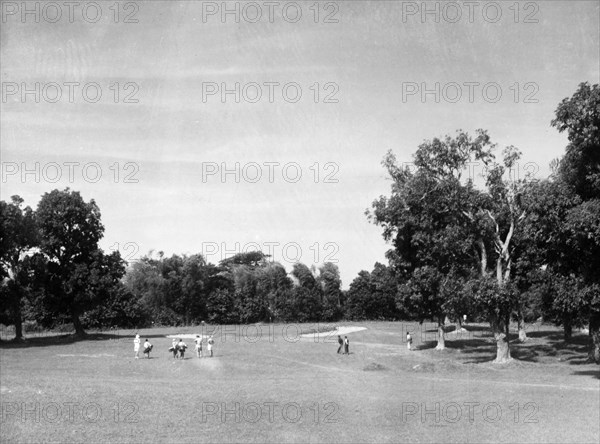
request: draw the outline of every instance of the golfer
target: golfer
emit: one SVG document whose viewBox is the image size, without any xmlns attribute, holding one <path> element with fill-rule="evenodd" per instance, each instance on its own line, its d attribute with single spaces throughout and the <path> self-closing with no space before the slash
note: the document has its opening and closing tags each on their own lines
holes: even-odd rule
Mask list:
<svg viewBox="0 0 600 444">
<path fill-rule="evenodd" d="M 197 335 L 195 340 L 196 346 L 195 346 L 197 357 L 200 358 L 202 357 L 202 337 L 199 335 Z"/>
<path fill-rule="evenodd" d="M 207 341 L 208 345 L 207 346 L 210 357 L 213 357 L 213 350 L 214 340 L 212 334 Z"/>
<path fill-rule="evenodd" d="M 169 349 L 173 354 L 173 359 L 177 358 L 177 346 L 178 340 L 175 338 L 174 337 L 172 341 L 172 345 Z"/>
<path fill-rule="evenodd" d="M 411 350 L 412 341 L 412 337 L 408 331 L 407 332 L 406 340 L 407 344 L 407 349 L 410 350 Z"/>
<path fill-rule="evenodd" d="M 150 343 L 148 339 L 146 339 L 144 343 L 144 347 L 143 354 L 148 356 L 146 357 L 149 359 L 150 357 L 150 353 L 153 347 L 151 343 Z"/>
<path fill-rule="evenodd" d="M 186 351 L 187 346 L 183 341 L 181 338 L 177 344 L 177 350 L 181 359 L 184 359 L 185 349 Z"/>
<path fill-rule="evenodd" d="M 349 341 L 347 337 L 348 336 L 345 336 L 344 341 L 344 354 L 348 354 L 349 356 Z"/>
<path fill-rule="evenodd" d="M 343 340 L 339 334 L 338 336 L 338 342 L 339 346 L 337 352 L 339 354 L 341 353 L 342 349 L 344 343 Z"/>
<path fill-rule="evenodd" d="M 139 334 L 136 334 L 134 341 L 134 345 L 135 359 L 139 359 L 140 340 L 140 338 Z"/>
</svg>

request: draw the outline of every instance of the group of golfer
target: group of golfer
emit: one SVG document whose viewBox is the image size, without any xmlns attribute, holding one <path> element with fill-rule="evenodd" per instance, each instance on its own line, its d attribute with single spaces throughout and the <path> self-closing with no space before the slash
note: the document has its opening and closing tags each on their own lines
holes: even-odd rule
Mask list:
<svg viewBox="0 0 600 444">
<path fill-rule="evenodd" d="M 173 359 L 184 359 L 186 349 L 188 348 L 187 344 L 180 338 L 174 338 L 171 346 L 168 350 L 173 353 Z M 196 335 L 195 341 L 195 349 L 197 357 L 200 358 L 203 356 L 203 339 L 200 335 Z M 147 338 L 142 346 L 144 346 L 143 353 L 149 360 L 153 346 Z M 141 344 L 140 335 L 136 334 L 134 341 L 135 360 L 139 358 L 140 344 Z M 213 351 L 214 339 L 212 335 L 207 338 L 207 351 L 209 356 L 213 358 Z"/>
<path fill-rule="evenodd" d="M 173 353 L 173 359 L 184 359 L 186 349 L 188 348 L 187 344 L 180 338 L 179 339 L 173 338 L 172 345 L 168 350 Z M 347 336 L 342 337 L 338 334 L 338 342 L 339 346 L 337 352 L 338 353 L 349 355 L 349 341 Z M 203 338 L 197 334 L 195 340 L 194 338 L 196 355 L 200 359 L 203 355 Z M 135 358 L 139 359 L 139 353 L 141 340 L 139 334 L 137 334 L 134 340 L 134 346 Z M 142 346 L 144 346 L 143 353 L 149 359 L 153 347 L 147 338 Z M 212 335 L 208 337 L 207 344 L 207 349 L 209 357 L 213 357 L 213 350 L 214 340 Z M 408 331 L 406 340 L 408 350 L 412 350 L 412 337 Z"/>
</svg>

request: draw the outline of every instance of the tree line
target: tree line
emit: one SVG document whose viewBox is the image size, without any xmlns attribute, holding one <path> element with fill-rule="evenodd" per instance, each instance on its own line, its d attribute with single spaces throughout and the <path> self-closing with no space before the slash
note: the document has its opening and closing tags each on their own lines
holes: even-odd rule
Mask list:
<svg viewBox="0 0 600 444">
<path fill-rule="evenodd" d="M 213 265 L 200 254 L 166 256 L 152 252 L 127 266 L 117 251 L 107 255 L 97 246 L 105 230 L 95 201 L 85 202 L 78 192 L 67 189 L 44 193 L 35 212 L 16 195 L 8 202 L 0 201 L 0 253 L 2 285 L 0 289 L 0 322 L 15 325 L 16 338 L 23 338 L 22 320 L 34 321 L 45 328 L 71 321 L 77 335 L 84 336 L 86 328 L 197 324 L 203 320 L 211 323 L 300 322 L 351 320 L 434 320 L 438 325 L 438 349 L 444 349 L 446 318 L 460 319 L 464 313 L 471 319 L 489 322 L 497 345 L 496 361 L 510 360 L 509 324 L 517 323 L 520 341 L 526 340 L 525 323 L 540 318 L 564 327 L 565 340 L 570 340 L 573 328 L 587 326 L 590 333 L 590 358 L 600 362 L 600 128 L 600 94 L 598 86 L 582 83 L 572 97 L 562 100 L 550 125 L 569 136 L 564 156 L 551 162 L 552 174 L 547 179 L 517 178 L 512 172 L 522 153 L 511 145 L 499 153 L 487 132 L 479 129 L 474 136 L 459 129 L 456 135 L 424 141 L 416 150 L 412 167 L 401 167 L 390 150 L 381 162 L 391 180 L 391 195 L 378 197 L 366 212 L 368 219 L 382 227 L 384 239 L 393 247 L 386 253 L 388 266 L 377 262 L 371 272 L 361 271 L 346 291 L 342 291 L 339 268 L 331 262 L 318 267 L 297 263 L 290 272 L 259 251 L 238 254 Z M 485 167 L 480 179 L 465 174 L 474 161 Z"/>
<path fill-rule="evenodd" d="M 512 172 L 522 153 L 513 146 L 507 146 L 497 156 L 497 148 L 486 131 L 479 129 L 474 137 L 459 129 L 456 135 L 424 141 L 414 154 L 414 168 L 401 167 L 391 151 L 384 157 L 383 164 L 392 182 L 391 196 L 380 196 L 366 212 L 372 221 L 382 227 L 384 238 L 393 244 L 387 255 L 393 274 L 397 280 L 396 304 L 421 320 L 432 319 L 438 322 L 438 349 L 444 349 L 445 318 L 465 314 L 489 321 L 497 345 L 496 362 L 507 362 L 510 358 L 509 325 L 512 320 L 517 323 L 520 342 L 527 340 L 524 322 L 540 318 L 563 326 L 565 339 L 569 341 L 574 327 L 589 326 L 590 341 L 589 358 L 600 364 L 600 93 L 598 85 L 582 83 L 572 97 L 564 99 L 557 108 L 551 125 L 569 136 L 565 154 L 551 163 L 552 175 L 542 181 L 529 176 L 521 179 Z M 484 166 L 479 183 L 464 174 L 474 162 Z"/>
</svg>

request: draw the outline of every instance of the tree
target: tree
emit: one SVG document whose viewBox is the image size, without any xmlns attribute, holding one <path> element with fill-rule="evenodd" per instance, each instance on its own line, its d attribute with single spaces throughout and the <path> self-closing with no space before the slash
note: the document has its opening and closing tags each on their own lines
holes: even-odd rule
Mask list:
<svg viewBox="0 0 600 444">
<path fill-rule="evenodd" d="M 447 311 L 453 306 L 447 298 L 451 299 L 456 295 L 445 290 L 441 283 L 447 284 L 459 274 L 467 274 L 469 269 L 477 263 L 475 239 L 471 221 L 474 216 L 464 212 L 472 207 L 478 196 L 471 177 L 464 181 L 462 176 L 471 160 L 482 160 L 486 162 L 493 158 L 489 138 L 484 131 L 479 131 L 475 139 L 460 130 L 456 137 L 437 138 L 421 143 L 414 155 L 415 172 L 408 167 L 400 168 L 393 154 L 389 152 L 383 160 L 383 164 L 392 180 L 392 194 L 390 198 L 382 196 L 372 204 L 373 212 L 367 211 L 368 216 L 377 224 L 383 227 L 384 240 L 393 242 L 394 251 L 387 255 L 395 260 L 394 267 L 400 280 L 405 282 L 399 295 L 398 308 L 406 304 L 415 316 L 421 321 L 433 317 L 438 323 L 438 349 L 444 349 L 444 323 Z M 417 275 L 414 283 L 407 282 Z"/>
<path fill-rule="evenodd" d="M 354 320 L 358 320 L 377 319 L 372 315 L 374 311 L 371 307 L 376 305 L 372 299 L 372 292 L 370 274 L 366 269 L 359 272 L 357 277 L 351 282 L 346 298 L 345 314 L 347 318 Z"/>
<path fill-rule="evenodd" d="M 564 99 L 557 108 L 554 120 L 550 123 L 561 132 L 567 131 L 568 143 L 566 153 L 558 163 L 558 175 L 567 185 L 572 186 L 576 194 L 582 199 L 582 203 L 570 210 L 566 222 L 572 235 L 568 242 L 572 248 L 579 248 L 582 254 L 579 261 L 574 262 L 573 267 L 584 279 L 589 291 L 589 307 L 590 341 L 589 358 L 600 365 L 600 295 L 594 290 L 600 286 L 600 275 L 597 268 L 600 255 L 600 242 L 598 234 L 600 211 L 600 89 L 598 84 L 581 83 L 572 97 Z"/>
<path fill-rule="evenodd" d="M 297 281 L 297 285 L 294 286 L 293 291 L 291 309 L 294 319 L 299 322 L 316 321 L 320 320 L 322 316 L 323 300 L 323 293 L 312 270 L 303 263 L 296 263 L 293 267 L 291 274 Z"/>
<path fill-rule="evenodd" d="M 287 309 L 289 304 L 291 304 L 293 283 L 283 266 L 279 263 L 275 262 L 271 262 L 257 270 L 257 292 L 265 296 L 270 322 L 274 319 L 281 320 L 290 320 L 291 315 Z"/>
<path fill-rule="evenodd" d="M 334 264 L 330 262 L 325 262 L 319 269 L 319 274 L 317 278 L 317 282 L 319 285 L 323 296 L 322 319 L 325 321 L 335 321 L 340 319 L 342 314 L 342 295 L 341 286 L 342 282 L 340 276 L 339 268 Z"/>
<path fill-rule="evenodd" d="M 79 317 L 85 310 L 92 309 L 101 302 L 101 294 L 95 290 L 103 285 L 105 276 L 115 279 L 119 274 L 124 273 L 124 266 L 117 251 L 107 257 L 98 249 L 98 242 L 103 236 L 104 228 L 101 222 L 100 210 L 93 199 L 86 204 L 79 193 L 68 189 L 63 191 L 55 190 L 42 196 L 36 212 L 36 219 L 40 230 L 41 240 L 41 251 L 48 257 L 48 289 L 46 301 L 58 309 L 69 313 L 77 336 L 86 336 Z"/>
<path fill-rule="evenodd" d="M 494 162 L 488 170 L 486 183 L 490 197 L 490 209 L 485 210 L 492 223 L 494 229 L 493 236 L 496 264 L 495 270 L 498 287 L 502 290 L 512 278 L 514 265 L 516 261 L 515 252 L 512 242 L 519 237 L 522 222 L 526 215 L 521 202 L 521 197 L 525 184 L 523 180 L 505 179 L 505 173 L 511 171 L 522 154 L 515 148 L 509 145 L 503 152 L 503 160 L 502 164 Z M 503 362 L 510 359 L 510 352 L 508 347 L 510 318 L 504 320 L 502 315 L 497 316 L 491 311 L 492 327 L 496 340 L 506 343 L 506 347 L 499 348 L 498 352 L 503 351 L 497 357 L 497 362 Z M 517 313 L 519 337 L 522 342 L 526 339 L 521 306 L 518 298 L 515 298 Z M 499 306 L 504 306 L 506 299 L 504 290 L 498 293 L 499 299 Z M 512 295 L 517 287 L 513 287 L 505 292 Z"/>
<path fill-rule="evenodd" d="M 571 98 L 566 98 L 560 103 L 555 112 L 555 119 L 550 123 L 561 132 L 567 131 L 569 143 L 566 148 L 566 152 L 559 164 L 559 173 L 566 183 L 573 185 L 576 193 L 585 200 L 600 198 L 600 89 L 598 84 L 592 85 L 586 82 L 581 84 Z"/>
<path fill-rule="evenodd" d="M 27 253 L 39 245 L 39 238 L 33 211 L 30 207 L 21 208 L 24 200 L 17 195 L 11 197 L 11 204 L 0 200 L 0 278 L 2 282 L 2 287 L 0 291 L 2 307 L 2 311 L 7 311 L 11 322 L 15 324 L 15 340 L 23 340 L 21 305 L 23 298 L 29 290 L 30 280 L 30 270 L 28 266 Z"/>
<path fill-rule="evenodd" d="M 600 199 L 592 199 L 583 202 L 569 211 L 566 220 L 566 224 L 569 235 L 566 245 L 573 251 L 578 253 L 578 260 L 573 262 L 573 266 L 584 280 L 585 299 L 588 304 L 588 316 L 590 340 L 589 358 L 600 365 L 600 276 L 598 272 L 600 268 Z"/>
<path fill-rule="evenodd" d="M 397 166 L 394 156 L 389 152 L 383 163 L 393 181 L 391 198 L 381 197 L 373 203 L 373 214 L 369 214 L 384 230 L 384 239 L 393 240 L 394 252 L 389 255 L 404 282 L 414 277 L 417 269 L 425 270 L 418 277 L 417 281 L 404 287 L 403 294 L 410 300 L 410 291 L 417 291 L 411 295 L 425 302 L 415 314 L 421 321 L 428 316 L 436 316 L 438 323 L 438 348 L 442 349 L 444 328 L 442 312 L 464 304 L 464 298 L 445 288 L 448 284 L 471 277 L 476 269 L 483 280 L 492 272 L 490 265 L 493 260 L 496 279 L 496 299 L 489 291 L 478 302 L 492 304 L 485 309 L 497 343 L 496 363 L 509 361 L 508 332 L 511 311 L 519 306 L 514 287 L 503 289 L 510 281 L 515 261 L 514 240 L 519 237 L 520 222 L 525 216 L 521 207 L 521 191 L 524 182 L 504 178 L 506 174 L 514 165 L 521 155 L 515 147 L 508 147 L 504 150 L 501 164 L 496 162 L 493 152 L 496 148 L 486 131 L 478 130 L 475 138 L 460 130 L 455 137 L 436 138 L 420 145 L 414 156 L 415 172 Z M 465 179 L 461 176 L 473 162 L 481 162 L 485 168 L 485 190 L 476 189 L 472 176 Z M 507 305 L 506 301 L 518 303 L 514 306 Z M 436 279 L 444 284 L 435 284 Z"/>
<path fill-rule="evenodd" d="M 397 320 L 400 318 L 404 308 L 400 309 L 396 308 L 396 303 L 397 283 L 395 275 L 391 268 L 377 262 L 374 266 L 372 272 L 361 271 L 351 284 L 346 297 L 345 309 L 346 317 L 356 320 Z"/>
</svg>

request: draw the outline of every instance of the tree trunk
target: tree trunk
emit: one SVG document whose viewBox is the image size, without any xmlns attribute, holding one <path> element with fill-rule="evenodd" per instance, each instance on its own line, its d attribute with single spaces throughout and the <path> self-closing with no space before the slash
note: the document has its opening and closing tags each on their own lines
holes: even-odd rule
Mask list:
<svg viewBox="0 0 600 444">
<path fill-rule="evenodd" d="M 20 308 L 17 315 L 16 314 L 14 319 L 15 331 L 15 336 L 14 340 L 17 341 L 22 341 L 23 339 L 23 332 L 21 315 Z"/>
<path fill-rule="evenodd" d="M 78 314 L 74 308 L 72 308 L 71 313 L 71 314 L 73 325 L 75 329 L 75 336 L 78 338 L 84 338 L 86 335 L 79 318 Z"/>
<path fill-rule="evenodd" d="M 20 295 L 16 289 L 17 293 L 13 302 L 12 310 L 12 315 L 15 328 L 15 336 L 14 341 L 22 341 L 23 339 L 22 317 L 21 306 L 21 299 Z"/>
<path fill-rule="evenodd" d="M 435 349 L 438 350 L 444 350 L 445 348 L 445 340 L 444 321 L 442 316 L 438 320 L 438 340 L 437 345 Z"/>
<path fill-rule="evenodd" d="M 10 293 L 9 307 L 12 318 L 15 328 L 15 341 L 23 341 L 22 316 L 21 306 L 22 296 L 21 290 L 15 281 L 10 281 L 8 289 Z"/>
<path fill-rule="evenodd" d="M 565 319 L 563 320 L 564 334 L 564 340 L 565 342 L 569 342 L 571 340 L 572 336 L 572 325 L 570 319 Z"/>
<path fill-rule="evenodd" d="M 494 363 L 506 363 L 511 361 L 509 342 L 509 338 L 507 334 L 507 326 L 502 320 L 498 319 L 493 319 L 489 322 L 491 327 L 497 347 L 497 354 Z"/>
<path fill-rule="evenodd" d="M 595 312 L 590 315 L 589 331 L 590 339 L 590 347 L 588 357 L 590 362 L 594 362 L 600 365 L 600 313 Z"/>
</svg>

